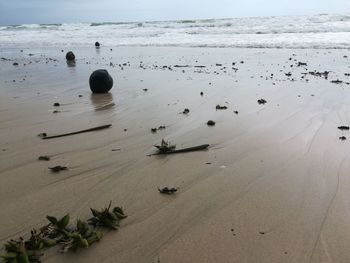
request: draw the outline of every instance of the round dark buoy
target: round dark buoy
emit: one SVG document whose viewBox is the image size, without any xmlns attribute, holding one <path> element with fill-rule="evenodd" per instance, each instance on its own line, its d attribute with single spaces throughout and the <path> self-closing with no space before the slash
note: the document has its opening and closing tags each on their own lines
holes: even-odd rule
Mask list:
<svg viewBox="0 0 350 263">
<path fill-rule="evenodd" d="M 95 47 L 100 47 L 100 43 L 99 42 L 95 42 Z"/>
<path fill-rule="evenodd" d="M 112 88 L 113 84 L 113 79 L 109 74 L 107 70 L 103 69 L 99 69 L 99 70 L 94 71 L 90 76 L 89 80 L 90 88 L 93 93 L 106 93 Z"/>
<path fill-rule="evenodd" d="M 72 51 L 68 51 L 70 52 L 67 52 L 66 56 L 66 60 L 71 61 L 75 60 L 75 56 L 73 52 Z"/>
</svg>

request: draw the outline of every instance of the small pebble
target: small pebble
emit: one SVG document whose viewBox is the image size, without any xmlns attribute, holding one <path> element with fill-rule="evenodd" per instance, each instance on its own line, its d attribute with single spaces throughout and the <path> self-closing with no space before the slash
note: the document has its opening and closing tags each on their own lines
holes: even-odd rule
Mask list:
<svg viewBox="0 0 350 263">
<path fill-rule="evenodd" d="M 187 108 L 185 108 L 183 112 L 183 114 L 187 114 L 191 111 Z"/>
<path fill-rule="evenodd" d="M 264 99 L 260 99 L 256 102 L 258 102 L 258 104 L 264 104 L 268 102 Z"/>
<path fill-rule="evenodd" d="M 207 123 L 208 126 L 214 126 L 215 124 L 216 123 L 212 120 L 209 120 Z"/>
</svg>

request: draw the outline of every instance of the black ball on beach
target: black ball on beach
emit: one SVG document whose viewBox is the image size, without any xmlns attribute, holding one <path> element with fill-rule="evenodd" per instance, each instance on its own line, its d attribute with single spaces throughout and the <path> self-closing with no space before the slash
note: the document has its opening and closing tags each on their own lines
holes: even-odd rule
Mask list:
<svg viewBox="0 0 350 263">
<path fill-rule="evenodd" d="M 94 71 L 90 76 L 89 80 L 90 88 L 93 93 L 106 93 L 112 88 L 113 84 L 113 79 L 110 75 L 107 70 L 103 69 L 99 69 L 99 70 Z"/>
<path fill-rule="evenodd" d="M 68 51 L 70 52 L 67 52 L 66 56 L 66 60 L 71 61 L 75 60 L 75 56 L 73 52 L 72 51 Z"/>
<path fill-rule="evenodd" d="M 100 47 L 100 43 L 99 42 L 95 42 L 95 47 Z"/>
</svg>

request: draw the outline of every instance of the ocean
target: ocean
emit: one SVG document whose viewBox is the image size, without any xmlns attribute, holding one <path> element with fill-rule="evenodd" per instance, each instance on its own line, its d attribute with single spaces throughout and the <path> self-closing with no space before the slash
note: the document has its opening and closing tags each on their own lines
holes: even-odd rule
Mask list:
<svg viewBox="0 0 350 263">
<path fill-rule="evenodd" d="M 130 22 L 82 23 L 60 24 L 32 24 L 0 26 L 0 47 L 21 47 L 25 48 L 40 47 L 83 47 L 93 45 L 95 41 L 99 41 L 103 46 L 136 46 L 213 47 L 260 48 L 299 48 L 322 49 L 350 49 L 350 15 L 335 15 L 321 14 L 323 15 L 306 16 L 262 17 L 217 19 L 146 22 Z"/>
</svg>

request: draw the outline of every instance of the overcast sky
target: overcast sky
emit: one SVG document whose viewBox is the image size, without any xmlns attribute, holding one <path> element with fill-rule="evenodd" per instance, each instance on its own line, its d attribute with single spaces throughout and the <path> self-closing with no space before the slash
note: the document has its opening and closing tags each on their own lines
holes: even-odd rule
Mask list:
<svg viewBox="0 0 350 263">
<path fill-rule="evenodd" d="M 173 1 L 165 0 L 0 0 L 0 24 L 7 25 L 12 24 L 35 23 L 57 23 L 80 22 L 133 21 L 158 20 L 192 19 L 205 18 L 221 18 L 251 16 L 299 15 L 309 14 L 332 13 L 350 13 L 350 0 L 171 0 Z"/>
</svg>

